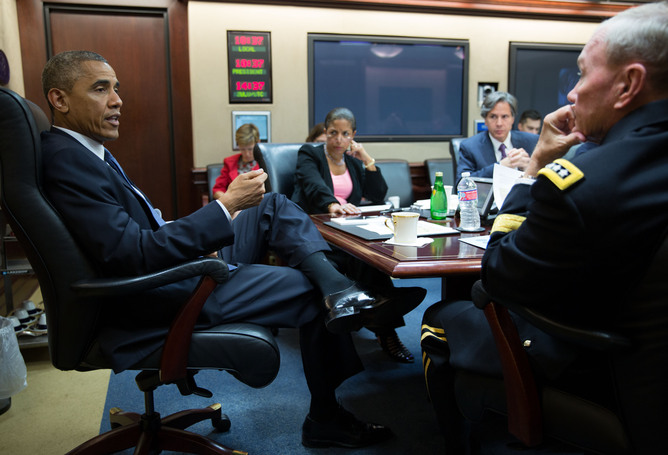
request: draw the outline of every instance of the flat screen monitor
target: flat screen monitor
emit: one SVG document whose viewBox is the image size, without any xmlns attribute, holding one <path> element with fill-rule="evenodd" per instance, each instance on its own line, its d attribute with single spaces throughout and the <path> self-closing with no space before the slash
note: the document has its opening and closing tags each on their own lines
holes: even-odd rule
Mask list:
<svg viewBox="0 0 668 455">
<path fill-rule="evenodd" d="M 486 218 L 492 210 L 493 206 L 493 179 L 489 178 L 475 177 L 470 178 L 476 182 L 478 196 L 477 205 L 481 218 Z"/>
<path fill-rule="evenodd" d="M 325 120 L 326 114 L 335 107 L 347 107 L 354 113 L 357 124 L 357 137 L 363 140 L 380 141 L 446 141 L 453 137 L 466 137 L 469 41 L 456 40 L 339 35 L 308 34 L 309 93 L 309 127 Z"/>
<path fill-rule="evenodd" d="M 582 45 L 563 44 L 511 43 L 509 50 L 509 91 L 518 98 L 518 111 L 516 121 L 524 110 L 536 109 L 543 117 L 553 111 L 569 103 L 566 97 L 576 84 L 579 78 L 579 70 L 577 64 L 578 57 L 583 47 Z"/>
</svg>

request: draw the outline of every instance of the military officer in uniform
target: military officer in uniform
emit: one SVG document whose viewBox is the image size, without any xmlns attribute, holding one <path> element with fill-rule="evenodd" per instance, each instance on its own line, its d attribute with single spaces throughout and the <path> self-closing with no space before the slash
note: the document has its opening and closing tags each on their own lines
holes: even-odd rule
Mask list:
<svg viewBox="0 0 668 455">
<path fill-rule="evenodd" d="M 631 304 L 639 285 L 668 230 L 668 84 L 668 2 L 657 2 L 629 9 L 600 24 L 578 58 L 581 78 L 568 97 L 570 104 L 546 116 L 541 135 L 522 178 L 513 187 L 493 225 L 491 237 L 482 262 L 482 282 L 493 301 L 514 302 L 572 324 L 616 330 L 634 336 L 663 333 L 668 322 L 668 306 L 659 297 L 650 309 Z M 423 320 L 423 347 L 429 391 L 450 453 L 464 453 L 461 420 L 455 407 L 451 369 L 460 368 L 500 376 L 500 367 L 492 337 L 482 312 L 467 301 L 440 302 L 427 310 Z M 599 356 L 565 344 L 514 317 L 536 375 L 545 381 L 576 387 L 580 395 L 605 405 L 615 398 L 602 380 L 609 375 Z M 659 430 L 634 442 L 636 453 L 658 453 L 666 447 Z M 668 428 L 668 417 L 660 402 L 650 398 L 642 402 L 643 412 L 659 421 L 652 422 Z M 562 158 L 571 147 L 584 141 L 600 144 L 568 160 Z M 642 378 L 650 388 L 656 383 L 668 384 L 668 371 L 651 378 Z M 664 348 L 653 361 L 665 365 L 668 361 Z M 659 289 L 657 295 L 668 295 L 668 289 Z"/>
</svg>

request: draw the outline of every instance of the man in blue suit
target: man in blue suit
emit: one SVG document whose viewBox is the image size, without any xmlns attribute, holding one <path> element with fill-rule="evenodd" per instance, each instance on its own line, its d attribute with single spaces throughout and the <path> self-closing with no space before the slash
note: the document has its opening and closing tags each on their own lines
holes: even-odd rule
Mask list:
<svg viewBox="0 0 668 455">
<path fill-rule="evenodd" d="M 103 143 L 118 138 L 122 101 L 118 94 L 119 82 L 113 69 L 101 55 L 85 51 L 71 51 L 55 55 L 46 65 L 42 75 L 43 89 L 49 103 L 54 122 L 51 131 L 42 133 L 45 191 L 71 232 L 103 276 L 130 276 L 152 272 L 210 254 L 219 254 L 231 265 L 230 279 L 216 288 L 205 304 L 197 324 L 204 327 L 228 322 L 243 321 L 274 327 L 299 327 L 304 372 L 311 395 L 311 405 L 302 430 L 302 443 L 308 446 L 362 447 L 389 439 L 393 434 L 388 428 L 360 421 L 338 404 L 335 391 L 339 384 L 363 369 L 348 332 L 375 318 L 396 317 L 393 306 L 363 289 L 337 271 L 324 255 L 328 247 L 307 215 L 284 196 L 273 193 L 264 194 L 265 172 L 259 169 L 239 176 L 219 199 L 183 218 L 166 223 L 144 194 L 135 187 Z M 138 298 L 116 303 L 113 308 L 106 307 L 100 321 L 100 345 L 117 372 L 126 369 L 159 348 L 169 325 L 180 305 L 194 288 L 198 280 L 191 279 L 157 289 Z M 291 267 L 275 267 L 257 263 L 268 248 L 276 251 Z"/>
<path fill-rule="evenodd" d="M 517 110 L 517 101 L 514 96 L 506 92 L 496 91 L 485 97 L 481 109 L 481 116 L 483 117 L 488 130 L 464 140 L 460 143 L 460 153 L 457 163 L 457 174 L 459 178 L 463 172 L 469 172 L 471 176 L 486 177 L 490 179 L 493 175 L 493 168 L 496 163 L 504 166 L 521 170 L 525 170 L 529 162 L 531 154 L 538 140 L 538 135 L 515 130 L 511 132 Z"/>
</svg>

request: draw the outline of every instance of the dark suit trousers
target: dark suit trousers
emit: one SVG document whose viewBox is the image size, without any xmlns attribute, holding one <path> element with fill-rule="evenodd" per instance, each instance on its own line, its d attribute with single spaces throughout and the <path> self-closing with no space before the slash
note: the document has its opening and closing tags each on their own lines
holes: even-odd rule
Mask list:
<svg viewBox="0 0 668 455">
<path fill-rule="evenodd" d="M 308 254 L 329 249 L 309 217 L 296 205 L 280 194 L 267 193 L 259 206 L 242 211 L 232 223 L 235 234 L 234 244 L 221 250 L 221 254 L 228 264 L 236 265 L 228 281 L 217 286 L 205 304 L 198 320 L 198 327 L 204 328 L 231 322 L 249 322 L 270 327 L 299 327 L 305 376 L 311 393 L 316 396 L 330 395 L 342 381 L 362 370 L 362 365 L 349 334 L 337 335 L 331 333 L 325 328 L 322 297 L 298 268 L 273 266 L 256 263 L 264 259 L 267 249 L 273 250 L 292 266 L 297 266 Z M 114 339 L 126 341 L 118 349 L 136 356 L 141 349 L 144 357 L 159 347 L 160 340 L 175 311 L 195 287 L 199 279 L 193 278 L 146 293 L 141 302 L 127 303 L 132 306 L 126 314 L 133 314 L 133 319 L 127 317 L 114 323 Z M 118 363 L 117 371 L 129 366 Z M 142 327 L 141 335 L 136 327 Z"/>
<path fill-rule="evenodd" d="M 233 222 L 236 242 L 220 251 L 223 257 L 229 264 L 238 264 L 240 268 L 232 272 L 231 284 L 242 282 L 246 291 L 258 295 L 264 301 L 268 296 L 272 302 L 269 306 L 265 304 L 262 312 L 251 317 L 252 321 L 271 326 L 296 326 L 300 328 L 300 344 L 305 376 L 312 395 L 327 396 L 346 379 L 362 370 L 362 365 L 349 334 L 332 334 L 326 328 L 324 322 L 324 308 L 321 295 L 312 290 L 310 283 L 298 270 L 298 266 L 305 257 L 317 251 L 328 251 L 329 248 L 306 213 L 282 194 L 267 193 L 258 208 L 241 212 Z M 288 263 L 289 267 L 266 266 L 257 264 L 265 255 L 267 249 L 272 250 Z M 262 280 L 253 280 L 247 274 L 251 269 L 262 268 Z M 284 294 L 307 288 L 307 294 L 290 297 Z M 277 294 L 281 295 L 279 299 L 269 297 Z"/>
</svg>

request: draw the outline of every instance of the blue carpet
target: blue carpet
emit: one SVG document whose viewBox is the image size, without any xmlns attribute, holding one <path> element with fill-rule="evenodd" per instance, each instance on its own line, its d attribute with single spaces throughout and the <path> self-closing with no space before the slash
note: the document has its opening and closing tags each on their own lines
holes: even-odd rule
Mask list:
<svg viewBox="0 0 668 455">
<path fill-rule="evenodd" d="M 211 390 L 215 396 L 210 399 L 180 395 L 176 386 L 160 387 L 155 393 L 156 410 L 165 416 L 182 409 L 204 407 L 216 402 L 222 403 L 222 411 L 230 417 L 232 426 L 229 432 L 220 433 L 213 430 L 209 421 L 193 425 L 189 430 L 208 436 L 222 444 L 232 448 L 246 451 L 253 455 L 294 455 L 307 454 L 330 455 L 352 453 L 363 455 L 381 454 L 426 455 L 444 453 L 443 444 L 424 385 L 419 342 L 421 319 L 425 309 L 441 298 L 441 279 L 396 279 L 395 286 L 422 286 L 429 292 L 421 305 L 405 317 L 406 325 L 397 330 L 401 339 L 416 358 L 415 364 L 400 364 L 389 359 L 381 350 L 371 332 L 364 329 L 353 334 L 356 346 L 365 366 L 365 371 L 346 381 L 337 391 L 337 395 L 346 408 L 362 419 L 387 425 L 394 430 L 396 437 L 384 444 L 364 449 L 309 449 L 301 446 L 301 426 L 308 411 L 309 396 L 303 373 L 296 329 L 281 329 L 277 339 L 281 354 L 281 369 L 275 381 L 264 389 L 253 389 L 241 383 L 228 374 L 214 371 L 202 371 L 195 377 L 199 386 Z M 137 388 L 134 381 L 136 373 L 131 371 L 111 376 L 101 424 L 101 432 L 109 430 L 109 408 L 118 407 L 126 411 L 143 412 L 143 395 Z M 482 454 L 505 455 L 513 452 L 507 445 L 513 440 L 506 435 L 503 422 L 498 419 L 487 423 L 482 444 Z M 536 451 L 523 451 L 524 455 L 531 453 L 576 455 L 578 452 L 565 452 L 546 447 Z"/>
</svg>

